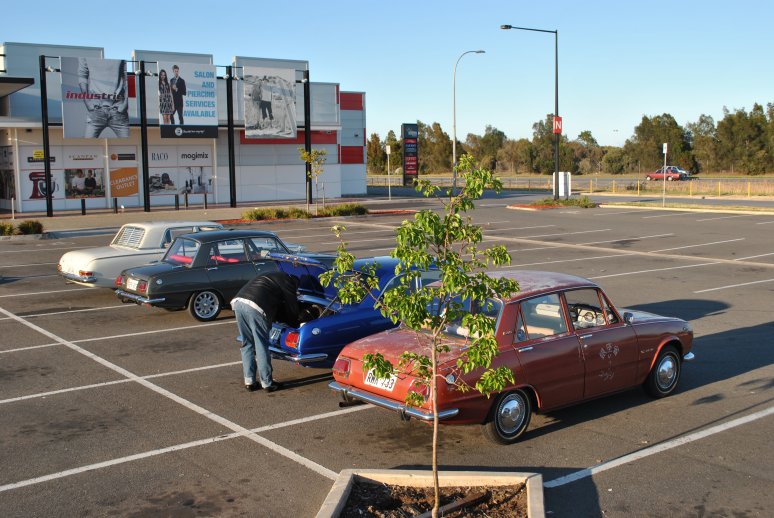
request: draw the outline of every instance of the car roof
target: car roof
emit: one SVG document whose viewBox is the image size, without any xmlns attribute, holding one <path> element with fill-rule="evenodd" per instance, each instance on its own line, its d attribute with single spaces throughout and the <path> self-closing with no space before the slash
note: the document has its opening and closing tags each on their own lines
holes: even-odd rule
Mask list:
<svg viewBox="0 0 774 518">
<path fill-rule="evenodd" d="M 217 230 L 202 232 L 183 234 L 177 238 L 187 238 L 192 239 L 201 243 L 209 243 L 226 239 L 234 239 L 256 237 L 271 237 L 279 239 L 274 232 L 258 230 L 229 229 Z"/>
<path fill-rule="evenodd" d="M 587 287 L 598 288 L 599 286 L 591 280 L 581 277 L 562 273 L 554 272 L 527 270 L 509 270 L 505 271 L 489 272 L 490 277 L 513 279 L 518 282 L 520 291 L 511 297 L 502 299 L 506 302 L 530 297 L 530 296 L 562 290 Z"/>
<path fill-rule="evenodd" d="M 126 223 L 121 227 L 132 226 L 142 228 L 146 230 L 171 228 L 191 226 L 201 227 L 202 226 L 222 226 L 221 224 L 211 221 L 149 221 L 145 222 L 140 222 Z"/>
</svg>

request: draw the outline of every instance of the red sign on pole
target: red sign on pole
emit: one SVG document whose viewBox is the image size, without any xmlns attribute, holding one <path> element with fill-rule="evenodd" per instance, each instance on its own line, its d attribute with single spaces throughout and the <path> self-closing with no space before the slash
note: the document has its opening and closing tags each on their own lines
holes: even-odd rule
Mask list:
<svg viewBox="0 0 774 518">
<path fill-rule="evenodd" d="M 558 116 L 554 116 L 553 125 L 553 133 L 556 134 L 561 134 L 562 132 L 562 117 Z"/>
</svg>

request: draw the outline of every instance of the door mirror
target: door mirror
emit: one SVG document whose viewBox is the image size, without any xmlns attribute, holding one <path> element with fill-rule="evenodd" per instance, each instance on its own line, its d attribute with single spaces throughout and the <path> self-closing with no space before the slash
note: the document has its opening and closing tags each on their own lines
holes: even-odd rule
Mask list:
<svg viewBox="0 0 774 518">
<path fill-rule="evenodd" d="M 624 322 L 627 324 L 632 324 L 635 322 L 635 318 L 633 314 L 630 312 L 625 312 L 623 315 Z"/>
</svg>

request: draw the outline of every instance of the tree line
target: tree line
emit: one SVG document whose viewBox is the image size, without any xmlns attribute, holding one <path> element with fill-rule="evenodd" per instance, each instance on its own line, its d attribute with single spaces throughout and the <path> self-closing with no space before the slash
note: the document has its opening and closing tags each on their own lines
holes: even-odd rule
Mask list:
<svg viewBox="0 0 774 518">
<path fill-rule="evenodd" d="M 743 109 L 723 109 L 723 118 L 716 123 L 711 116 L 702 114 L 696 122 L 690 122 L 682 126 L 669 113 L 643 117 L 623 146 L 600 146 L 590 131 L 584 129 L 573 141 L 563 134 L 560 142 L 560 170 L 581 174 L 599 173 L 608 174 L 643 174 L 663 165 L 662 145 L 668 143 L 668 165 L 677 165 L 695 173 L 708 172 L 755 175 L 774 172 L 774 103 L 767 103 L 766 108 L 756 103 L 750 111 Z M 511 139 L 495 127 L 487 125 L 483 135 L 469 133 L 463 142 L 457 141 L 457 156 L 467 153 L 475 157 L 479 165 L 501 173 L 526 174 L 551 174 L 554 170 L 552 115 L 548 114 L 545 119 L 534 123 L 532 138 Z M 426 124 L 418 120 L 419 174 L 450 173 L 452 168 L 452 140 L 439 123 Z M 377 133 L 372 133 L 367 143 L 367 169 L 369 174 L 386 174 L 387 162 L 386 145 L 391 146 L 390 166 L 394 174 L 402 164 L 401 142 L 391 129 L 383 141 Z"/>
</svg>

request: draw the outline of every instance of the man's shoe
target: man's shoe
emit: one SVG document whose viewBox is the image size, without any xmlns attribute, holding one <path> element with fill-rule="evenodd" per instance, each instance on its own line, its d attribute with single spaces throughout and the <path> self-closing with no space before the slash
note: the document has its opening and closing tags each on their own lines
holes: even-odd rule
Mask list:
<svg viewBox="0 0 774 518">
<path fill-rule="evenodd" d="M 262 388 L 260 384 L 261 383 L 255 382 L 251 383 L 253 384 L 245 385 L 246 390 L 250 392 L 253 392 L 261 389 Z"/>
<path fill-rule="evenodd" d="M 276 381 L 272 381 L 272 384 L 267 387 L 264 387 L 263 390 L 269 393 L 279 390 L 282 388 L 282 384 L 280 382 Z"/>
</svg>

